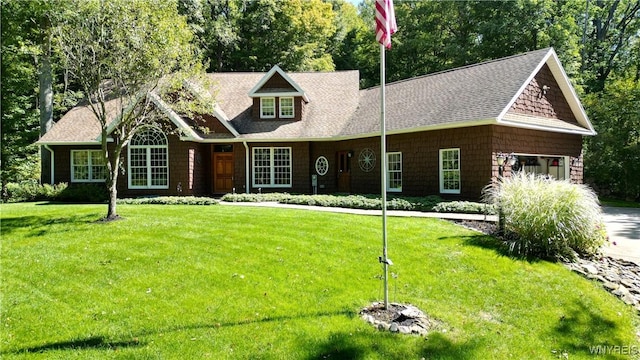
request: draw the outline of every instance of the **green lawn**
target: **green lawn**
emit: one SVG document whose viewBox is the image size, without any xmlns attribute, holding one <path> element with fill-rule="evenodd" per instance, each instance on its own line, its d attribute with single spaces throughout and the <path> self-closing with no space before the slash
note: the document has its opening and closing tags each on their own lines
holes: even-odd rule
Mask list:
<svg viewBox="0 0 640 360">
<path fill-rule="evenodd" d="M 381 268 L 376 259 L 381 253 L 380 218 L 299 210 L 222 206 L 119 205 L 119 213 L 126 219 L 110 223 L 95 223 L 106 211 L 106 205 L 56 205 L 40 204 L 1 204 L 1 272 L 0 358 L 92 359 L 109 358 L 136 359 L 218 359 L 222 358 L 307 359 L 415 359 L 426 358 L 463 359 L 546 359 L 562 357 L 592 359 L 589 346 L 637 346 L 636 334 L 637 317 L 633 310 L 592 282 L 572 273 L 557 263 L 517 261 L 499 254 L 492 239 L 437 219 L 389 218 L 389 256 L 395 264 L 391 269 L 398 277 L 390 282 L 390 300 L 413 304 L 446 324 L 446 332 L 432 333 L 427 338 L 378 332 L 358 317 L 359 309 L 382 297 Z M 604 358 L 629 358 L 625 355 L 610 354 Z"/>
</svg>

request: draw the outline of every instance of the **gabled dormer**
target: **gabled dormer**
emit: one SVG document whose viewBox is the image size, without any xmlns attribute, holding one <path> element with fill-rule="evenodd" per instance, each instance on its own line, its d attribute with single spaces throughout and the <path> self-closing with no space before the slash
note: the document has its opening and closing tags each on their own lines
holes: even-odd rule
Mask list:
<svg viewBox="0 0 640 360">
<path fill-rule="evenodd" d="M 252 113 L 255 119 L 266 120 L 290 120 L 297 121 L 301 120 L 305 104 L 310 101 L 303 89 L 284 72 L 280 67 L 276 65 L 252 88 L 248 95 L 253 98 L 253 104 Z"/>
</svg>

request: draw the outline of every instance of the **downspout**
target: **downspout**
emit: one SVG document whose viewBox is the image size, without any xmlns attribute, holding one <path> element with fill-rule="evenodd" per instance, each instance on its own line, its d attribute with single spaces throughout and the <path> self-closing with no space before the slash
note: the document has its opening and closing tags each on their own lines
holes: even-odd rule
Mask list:
<svg viewBox="0 0 640 360">
<path fill-rule="evenodd" d="M 50 164 L 51 162 L 50 171 L 50 177 L 51 175 L 50 184 L 53 185 L 54 185 L 55 173 L 55 164 L 54 159 L 55 161 L 54 151 L 50 148 L 48 144 L 44 144 L 43 147 L 50 152 Z"/>
<path fill-rule="evenodd" d="M 245 148 L 245 189 L 246 189 L 245 193 L 248 194 L 250 193 L 250 186 L 249 188 L 250 183 L 249 179 L 250 173 L 249 169 L 250 163 L 250 158 L 249 149 L 248 145 L 246 141 L 242 141 Z"/>
</svg>

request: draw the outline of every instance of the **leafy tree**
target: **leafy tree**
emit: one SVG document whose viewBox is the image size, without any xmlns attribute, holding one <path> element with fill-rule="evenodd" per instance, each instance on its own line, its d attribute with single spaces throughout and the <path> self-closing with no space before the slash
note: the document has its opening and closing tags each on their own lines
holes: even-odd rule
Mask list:
<svg viewBox="0 0 640 360">
<path fill-rule="evenodd" d="M 2 92 L 3 132 L 3 180 L 20 180 L 33 177 L 37 178 L 39 173 L 36 157 L 39 148 L 31 144 L 39 136 L 34 121 L 39 116 L 40 134 L 44 134 L 53 125 L 53 99 L 50 36 L 50 16 L 53 4 L 45 1 L 20 2 L 16 1 L 2 1 L 2 64 L 3 84 L 6 90 Z M 42 159 L 47 162 L 48 156 L 43 153 Z M 33 97 L 39 92 L 39 100 Z M 34 85 L 34 75 L 38 82 Z"/>
<path fill-rule="evenodd" d="M 237 68 L 231 63 L 232 53 L 237 50 L 240 39 L 239 28 L 238 22 L 243 15 L 243 10 L 244 6 L 242 2 L 235 0 L 223 0 L 215 1 L 201 0 L 204 2 L 203 9 L 203 16 L 206 20 L 201 42 L 206 49 L 205 50 L 210 61 L 210 70 L 215 71 L 221 71 L 235 69 Z"/>
<path fill-rule="evenodd" d="M 634 56 L 628 52 L 640 34 L 640 1 L 634 0 L 615 0 L 611 1 L 597 0 L 595 1 L 588 1 L 585 10 L 590 21 L 589 26 L 585 28 L 585 45 L 582 60 L 582 70 L 587 72 L 586 89 L 588 93 L 596 93 L 604 90 L 609 76 L 614 72 L 623 70 L 628 65 L 627 58 L 637 58 L 637 52 Z"/>
<path fill-rule="evenodd" d="M 52 28 L 51 20 L 65 8 L 68 2 L 57 2 L 42 0 L 25 1 L 11 0 L 2 0 L 2 7 L 2 142 L 2 183 L 39 179 L 41 166 L 48 169 L 50 157 L 47 151 L 38 147 L 33 143 L 53 125 L 53 119 L 73 106 L 77 99 L 73 90 L 73 84 L 69 83 L 58 65 L 59 60 L 51 43 Z M 39 150 L 42 156 L 38 159 Z"/>
<path fill-rule="evenodd" d="M 334 70 L 332 56 L 327 52 L 330 40 L 335 32 L 334 15 L 331 5 L 320 0 L 291 0 L 287 1 L 269 0 L 225 0 L 217 2 L 208 2 L 204 13 L 208 21 L 205 42 L 212 60 L 212 69 L 220 71 L 265 71 L 277 64 L 289 71 L 320 70 Z"/>
<path fill-rule="evenodd" d="M 581 28 L 575 19 L 580 17 L 582 0 L 572 0 L 560 2 L 546 0 L 534 2 L 520 0 L 504 2 L 494 2 L 478 1 L 434 2 L 396 1 L 396 14 L 399 30 L 393 37 L 393 47 L 387 54 L 387 75 L 390 81 L 404 79 L 512 55 L 551 46 L 555 47 L 570 74 L 578 74 Z M 358 63 L 367 85 L 379 83 L 377 72 L 374 68 L 378 66 L 377 52 L 363 51 Z M 373 1 L 366 1 L 361 8 L 361 15 L 369 25 L 369 32 L 373 34 Z M 364 57 L 376 57 L 376 61 L 367 61 Z"/>
<path fill-rule="evenodd" d="M 640 82 L 632 77 L 622 77 L 608 83 L 603 92 L 589 94 L 585 99 L 585 104 L 598 135 L 589 139 L 586 146 L 585 163 L 586 180 L 594 185 L 603 194 L 627 199 L 633 201 L 640 201 L 640 143 L 640 115 L 638 111 L 640 107 Z"/>
<path fill-rule="evenodd" d="M 368 32 L 369 28 L 358 14 L 357 8 L 350 3 L 344 0 L 330 0 L 329 2 L 332 6 L 332 10 L 334 15 L 333 22 L 336 30 L 329 42 L 327 51 L 331 54 L 336 70 L 348 70 L 357 69 L 357 61 L 354 55 L 354 48 L 359 45 L 358 38 L 362 32 Z"/>
<path fill-rule="evenodd" d="M 118 170 L 120 165 L 122 151 L 140 127 L 162 119 L 152 102 L 152 92 L 159 93 L 172 92 L 183 84 L 186 70 L 197 68 L 192 43 L 192 33 L 184 17 L 178 14 L 176 2 L 163 0 L 117 0 L 103 1 L 72 0 L 72 9 L 61 16 L 56 29 L 56 40 L 64 59 L 65 67 L 79 84 L 88 104 L 101 128 L 102 150 L 108 172 L 106 181 L 110 196 L 106 220 L 117 218 L 116 206 Z M 107 105 L 109 101 L 116 101 L 116 123 Z M 114 139 L 113 149 L 107 142 L 109 135 Z"/>
</svg>

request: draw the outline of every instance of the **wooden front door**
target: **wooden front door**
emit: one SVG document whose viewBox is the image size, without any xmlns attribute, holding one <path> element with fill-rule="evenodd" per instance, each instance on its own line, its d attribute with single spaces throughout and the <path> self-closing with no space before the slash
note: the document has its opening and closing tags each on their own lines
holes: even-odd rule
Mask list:
<svg viewBox="0 0 640 360">
<path fill-rule="evenodd" d="M 213 162 L 212 167 L 214 175 L 213 188 L 213 192 L 218 194 L 223 193 L 231 193 L 233 190 L 233 182 L 234 166 L 233 153 L 227 152 L 218 153 L 214 152 L 213 157 Z"/>
<path fill-rule="evenodd" d="M 338 192 L 347 193 L 351 193 L 351 170 L 349 152 L 347 151 L 341 151 L 337 153 L 337 184 Z"/>
</svg>

